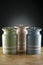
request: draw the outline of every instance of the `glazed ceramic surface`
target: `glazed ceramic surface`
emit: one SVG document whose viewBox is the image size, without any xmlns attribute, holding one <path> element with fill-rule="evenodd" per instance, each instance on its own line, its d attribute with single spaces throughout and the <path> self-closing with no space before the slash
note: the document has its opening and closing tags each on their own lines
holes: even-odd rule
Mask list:
<svg viewBox="0 0 43 65">
<path fill-rule="evenodd" d="M 2 28 L 3 32 L 2 37 L 2 42 L 3 50 L 3 54 L 16 54 L 17 52 L 17 38 L 16 29 L 12 27 L 4 27 L 6 28 Z"/>
<path fill-rule="evenodd" d="M 18 41 L 18 46 L 17 44 L 18 48 L 17 46 L 18 50 L 18 53 L 26 53 L 26 37 L 27 31 L 25 27 L 23 26 L 19 26 L 17 29 Z"/>
<path fill-rule="evenodd" d="M 32 28 L 28 29 L 27 42 L 27 54 L 40 54 L 41 52 L 41 34 L 40 33 L 41 29 L 36 27 L 30 27 Z"/>
</svg>

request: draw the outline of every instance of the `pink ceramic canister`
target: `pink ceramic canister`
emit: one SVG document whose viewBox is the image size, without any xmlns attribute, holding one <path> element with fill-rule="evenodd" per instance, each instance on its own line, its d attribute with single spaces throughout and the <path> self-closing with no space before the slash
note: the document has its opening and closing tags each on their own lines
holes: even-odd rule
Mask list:
<svg viewBox="0 0 43 65">
<path fill-rule="evenodd" d="M 24 53 L 22 54 L 26 53 L 26 41 L 27 29 L 25 29 L 29 27 L 21 25 L 17 27 L 17 32 L 18 38 L 17 51 L 17 52 L 21 54 Z"/>
</svg>

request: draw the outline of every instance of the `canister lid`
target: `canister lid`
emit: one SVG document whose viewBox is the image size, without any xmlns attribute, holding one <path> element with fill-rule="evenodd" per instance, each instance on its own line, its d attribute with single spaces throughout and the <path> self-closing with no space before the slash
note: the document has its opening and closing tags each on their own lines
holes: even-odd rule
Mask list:
<svg viewBox="0 0 43 65">
<path fill-rule="evenodd" d="M 28 28 L 28 32 L 29 34 L 39 32 L 42 30 L 40 27 L 34 27 L 36 26 Z"/>
<path fill-rule="evenodd" d="M 14 28 L 29 28 L 29 26 L 21 24 L 19 25 L 15 25 Z"/>
<path fill-rule="evenodd" d="M 14 31 L 16 32 L 16 28 L 12 27 L 3 27 L 2 30 L 7 32 Z"/>
</svg>

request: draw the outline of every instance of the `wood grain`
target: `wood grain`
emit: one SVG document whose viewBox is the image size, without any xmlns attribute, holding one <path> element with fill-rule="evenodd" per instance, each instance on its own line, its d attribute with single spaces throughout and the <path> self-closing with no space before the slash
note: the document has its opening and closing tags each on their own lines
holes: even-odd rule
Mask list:
<svg viewBox="0 0 43 65">
<path fill-rule="evenodd" d="M 40 55 L 25 55 L 23 54 L 19 55 L 21 54 L 15 55 L 4 55 L 2 52 L 2 47 L 0 47 L 0 65 L 43 65 L 43 48 L 42 46 L 42 50 Z"/>
</svg>

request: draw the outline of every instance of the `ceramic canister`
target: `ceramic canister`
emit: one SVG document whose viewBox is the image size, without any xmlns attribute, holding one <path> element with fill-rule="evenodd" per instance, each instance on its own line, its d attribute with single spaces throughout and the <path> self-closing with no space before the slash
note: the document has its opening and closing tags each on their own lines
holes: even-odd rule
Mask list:
<svg viewBox="0 0 43 65">
<path fill-rule="evenodd" d="M 27 32 L 26 27 L 25 27 L 21 25 L 22 26 L 18 26 L 17 29 L 18 41 L 17 50 L 18 48 L 18 53 L 26 53 L 26 36 Z"/>
<path fill-rule="evenodd" d="M 41 36 L 40 32 L 42 29 L 35 27 L 30 27 L 32 28 L 28 29 L 27 42 L 27 54 L 40 54 L 41 52 Z"/>
<path fill-rule="evenodd" d="M 2 44 L 3 50 L 3 54 L 16 54 L 17 52 L 17 48 L 16 50 L 17 46 L 17 38 L 16 29 L 12 27 L 6 27 L 2 28 L 2 29 L 4 33 L 2 35 Z"/>
</svg>

